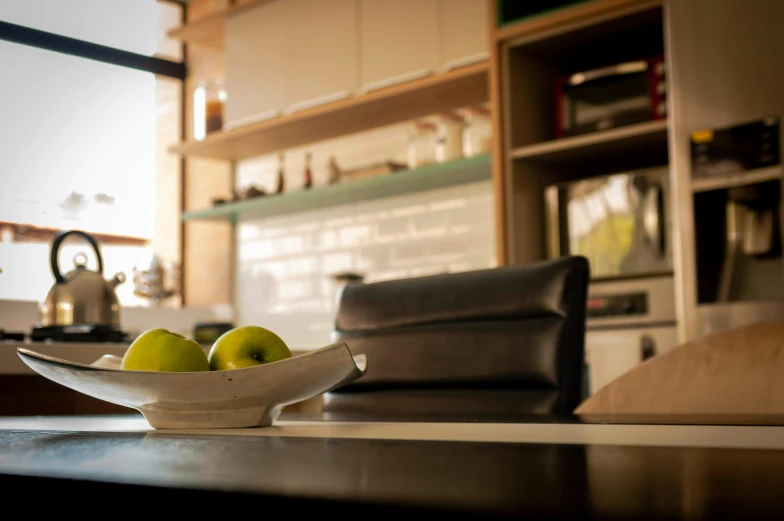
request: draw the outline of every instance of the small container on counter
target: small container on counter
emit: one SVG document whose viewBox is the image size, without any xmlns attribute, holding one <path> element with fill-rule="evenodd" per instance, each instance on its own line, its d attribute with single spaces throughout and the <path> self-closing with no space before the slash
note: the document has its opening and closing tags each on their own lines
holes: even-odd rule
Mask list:
<svg viewBox="0 0 784 521">
<path fill-rule="evenodd" d="M 435 162 L 436 132 L 436 128 L 434 124 L 426 121 L 417 121 L 412 126 L 409 132 L 408 144 L 407 165 L 409 169 L 418 168 Z"/>
<path fill-rule="evenodd" d="M 193 328 L 193 338 L 196 342 L 205 345 L 213 344 L 222 334 L 227 332 L 234 328 L 234 324 L 227 322 L 197 322 Z"/>
<path fill-rule="evenodd" d="M 194 139 L 199 140 L 204 139 L 208 133 L 219 131 L 223 129 L 224 110 L 224 106 L 226 99 L 226 92 L 220 83 L 213 81 L 198 82 L 193 95 L 194 110 L 193 114 L 194 120 Z"/>
<path fill-rule="evenodd" d="M 361 273 L 351 272 L 341 272 L 329 275 L 333 293 L 333 301 L 331 307 L 332 311 L 336 312 L 339 307 L 340 301 L 343 291 L 348 284 L 360 284 L 364 283 L 365 275 Z"/>
<path fill-rule="evenodd" d="M 459 159 L 463 157 L 463 130 L 465 126 L 463 119 L 458 116 L 451 114 L 444 114 L 439 116 L 437 126 L 437 136 L 435 152 L 435 158 L 438 163 L 443 163 Z"/>
</svg>

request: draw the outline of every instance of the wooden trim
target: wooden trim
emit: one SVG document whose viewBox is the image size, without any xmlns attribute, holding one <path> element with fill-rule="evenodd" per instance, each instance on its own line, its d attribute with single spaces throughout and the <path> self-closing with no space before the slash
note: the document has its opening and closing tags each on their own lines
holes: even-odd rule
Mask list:
<svg viewBox="0 0 784 521">
<path fill-rule="evenodd" d="M 384 422 L 354 421 L 293 420 L 281 418 L 270 428 L 213 429 L 209 436 L 221 437 L 229 436 L 285 438 L 290 437 L 324 440 L 337 439 L 362 439 L 453 442 L 493 443 L 586 445 L 665 447 L 686 447 L 784 450 L 784 421 L 781 416 L 750 416 L 717 417 L 718 422 L 729 420 L 730 424 L 699 424 L 712 420 L 693 417 L 669 416 L 669 425 L 665 415 L 636 415 L 628 424 L 578 423 L 554 423 L 551 417 L 542 414 L 541 423 L 423 422 L 388 421 Z M 115 417 L 97 415 L 93 417 L 35 416 L 0 418 L 0 431 L 11 430 L 110 433 L 101 435 L 107 437 L 121 433 L 155 431 L 143 417 Z M 204 436 L 204 429 L 179 429 L 160 432 L 176 433 L 178 437 L 187 435 Z M 677 424 L 672 421 L 691 421 L 691 424 Z"/>
<path fill-rule="evenodd" d="M 238 160 L 397 123 L 465 106 L 478 105 L 487 101 L 488 93 L 487 71 L 488 62 L 480 62 L 367 93 L 303 110 L 287 115 L 246 125 L 232 130 L 216 132 L 199 141 L 191 141 L 172 147 L 170 151 L 183 155 L 228 160 Z"/>
<path fill-rule="evenodd" d="M 498 267 L 509 264 L 507 244 L 506 238 L 507 234 L 507 215 L 506 193 L 509 188 L 506 186 L 505 175 L 504 141 L 501 78 L 501 65 L 500 44 L 497 39 L 496 29 L 497 17 L 497 0 L 488 0 L 489 46 L 490 52 L 489 75 L 489 94 L 493 134 L 491 156 L 494 202 L 494 216 L 496 239 L 496 254 Z"/>
<path fill-rule="evenodd" d="M 238 249 L 237 244 L 239 239 L 239 235 L 237 229 L 237 220 L 233 218 L 230 222 L 231 227 L 229 251 L 230 255 L 229 272 L 228 281 L 230 285 L 228 293 L 229 295 L 229 300 L 234 310 L 238 309 L 237 294 L 236 287 L 237 289 L 238 261 Z M 230 171 L 229 180 L 232 193 L 237 190 L 238 168 L 237 162 L 232 161 L 230 165 Z"/>
<path fill-rule="evenodd" d="M 501 28 L 496 28 L 497 18 L 492 21 L 495 31 L 495 42 L 504 42 L 518 38 L 554 29 L 560 26 L 584 20 L 589 18 L 619 11 L 628 8 L 636 8 L 635 10 L 650 8 L 662 5 L 662 0 L 592 0 L 552 12 L 545 13 Z"/>
<path fill-rule="evenodd" d="M 182 307 L 186 307 L 187 303 L 186 271 L 188 267 L 186 263 L 186 243 L 187 239 L 186 224 L 180 218 L 179 227 L 179 260 L 180 268 L 179 287 L 180 303 Z M 180 134 L 179 139 L 183 141 L 187 139 L 188 117 L 188 105 L 189 101 L 188 90 L 188 83 L 187 78 L 181 82 L 180 96 Z M 179 178 L 180 216 L 186 209 L 188 159 L 183 155 L 179 160 Z M 189 51 L 187 41 L 182 41 L 181 46 L 182 63 L 188 64 Z M 180 21 L 182 25 L 187 24 L 188 16 L 188 10 L 187 5 L 182 5 Z"/>
<path fill-rule="evenodd" d="M 67 230 L 56 228 L 44 227 L 13 222 L 0 221 L 0 231 L 9 230 L 15 237 L 13 242 L 51 242 L 56 234 Z M 105 245 L 144 246 L 148 244 L 150 240 L 149 238 L 99 233 L 94 233 L 88 230 L 85 231 L 95 238 L 100 244 Z M 75 243 L 82 239 L 74 238 Z"/>
<path fill-rule="evenodd" d="M 508 154 L 514 159 L 539 159 L 560 156 L 567 156 L 572 153 L 594 149 L 604 149 L 621 148 L 617 145 L 627 146 L 631 143 L 666 140 L 669 125 L 667 119 L 658 119 L 629 125 L 621 126 L 607 130 L 545 141 L 511 149 Z"/>
</svg>

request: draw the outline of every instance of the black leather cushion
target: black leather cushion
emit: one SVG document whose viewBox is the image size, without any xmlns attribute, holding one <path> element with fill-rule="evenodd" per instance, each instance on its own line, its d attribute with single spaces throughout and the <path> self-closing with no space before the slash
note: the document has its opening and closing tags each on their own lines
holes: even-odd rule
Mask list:
<svg viewBox="0 0 784 521">
<path fill-rule="evenodd" d="M 385 389 L 363 392 L 334 392 L 326 394 L 324 400 L 325 411 L 351 415 L 365 415 L 372 418 L 385 416 L 402 417 L 436 415 L 441 416 L 479 418 L 484 417 L 502 417 L 529 416 L 533 414 L 547 414 L 554 411 L 559 394 L 557 390 L 481 389 L 456 388 L 452 389 Z"/>
<path fill-rule="evenodd" d="M 372 284 L 348 285 L 342 294 L 335 329 L 342 332 L 369 331 L 408 325 L 488 319 L 517 319 L 552 315 L 565 317 L 568 311 L 570 284 L 574 290 L 579 286 L 579 271 L 581 267 L 587 268 L 587 261 L 580 257 L 523 266 L 516 266 L 398 280 Z"/>
<path fill-rule="evenodd" d="M 537 317 L 529 320 L 489 320 L 409 326 L 375 332 L 342 334 L 339 340 L 347 343 L 352 353 L 366 353 L 368 360 L 368 372 L 353 384 L 353 388 L 438 387 L 475 387 L 480 386 L 514 388 L 536 387 L 556 389 L 558 385 L 557 351 L 563 320 L 559 317 Z"/>
<path fill-rule="evenodd" d="M 584 349 L 585 307 L 589 270 L 587 260 L 581 256 L 540 263 L 369 284 L 349 285 L 343 291 L 336 320 L 335 340 L 346 342 L 353 354 L 365 353 L 368 358 L 368 371 L 362 378 L 327 395 L 324 410 L 338 412 L 374 406 L 396 409 L 408 399 L 411 410 L 429 410 L 425 403 L 430 403 L 434 413 L 447 414 L 439 408 L 459 409 L 461 399 L 467 411 L 491 406 L 500 397 L 515 398 L 502 409 L 523 414 L 542 412 L 569 413 L 579 404 Z M 523 399 L 526 391 L 539 397 L 531 400 Z"/>
</svg>

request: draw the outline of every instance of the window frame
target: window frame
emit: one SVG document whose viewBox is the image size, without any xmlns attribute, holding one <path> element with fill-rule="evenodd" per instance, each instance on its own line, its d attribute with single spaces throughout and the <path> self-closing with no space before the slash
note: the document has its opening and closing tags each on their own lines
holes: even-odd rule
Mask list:
<svg viewBox="0 0 784 521">
<path fill-rule="evenodd" d="M 178 140 L 183 141 L 186 137 L 186 113 L 187 91 L 186 87 L 187 69 L 187 47 L 184 42 L 180 42 L 181 62 L 155 56 L 149 56 L 91 42 L 0 20 L 0 40 L 104 63 L 150 73 L 156 76 L 179 82 L 180 90 L 180 126 Z M 179 212 L 184 211 L 185 199 L 185 185 L 187 162 L 185 158 L 181 156 L 178 168 L 180 204 Z M 181 273 L 185 271 L 185 226 L 181 220 L 179 224 L 180 246 L 178 254 Z M 178 7 L 180 24 L 185 24 L 187 20 L 186 2 L 179 0 L 156 0 Z M 184 278 L 182 275 L 179 279 L 179 292 L 181 305 L 185 306 L 186 300 Z"/>
</svg>

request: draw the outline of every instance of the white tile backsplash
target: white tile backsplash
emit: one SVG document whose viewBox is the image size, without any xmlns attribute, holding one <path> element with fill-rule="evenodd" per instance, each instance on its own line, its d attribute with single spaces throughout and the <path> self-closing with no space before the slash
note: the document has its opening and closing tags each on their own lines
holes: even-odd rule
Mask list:
<svg viewBox="0 0 784 521">
<path fill-rule="evenodd" d="M 492 183 L 483 181 L 299 213 L 243 222 L 238 225 L 236 286 L 235 299 L 237 323 L 261 325 L 273 329 L 294 349 L 312 349 L 328 344 L 333 326 L 337 285 L 329 276 L 343 270 L 363 273 L 369 282 L 486 268 L 496 266 Z M 407 125 L 399 125 L 364 133 L 361 138 L 349 137 L 285 152 L 286 185 L 288 190 L 300 190 L 304 153 L 309 150 L 313 155 L 314 186 L 326 184 L 327 174 L 325 167 L 329 155 L 334 154 L 342 168 L 352 168 L 390 160 L 405 163 Z M 273 154 L 238 163 L 237 187 L 241 189 L 252 183 L 270 190 L 274 187 L 277 174 L 277 155 Z"/>
<path fill-rule="evenodd" d="M 238 324 L 255 324 L 273 328 L 294 349 L 309 349 L 328 344 L 333 323 L 335 284 L 328 276 L 341 271 L 356 271 L 364 274 L 368 282 L 495 267 L 494 234 L 492 207 L 485 202 L 493 195 L 490 181 L 359 203 L 346 207 L 318 210 L 285 218 L 263 219 L 240 223 L 238 236 L 238 264 L 236 294 Z"/>
</svg>

